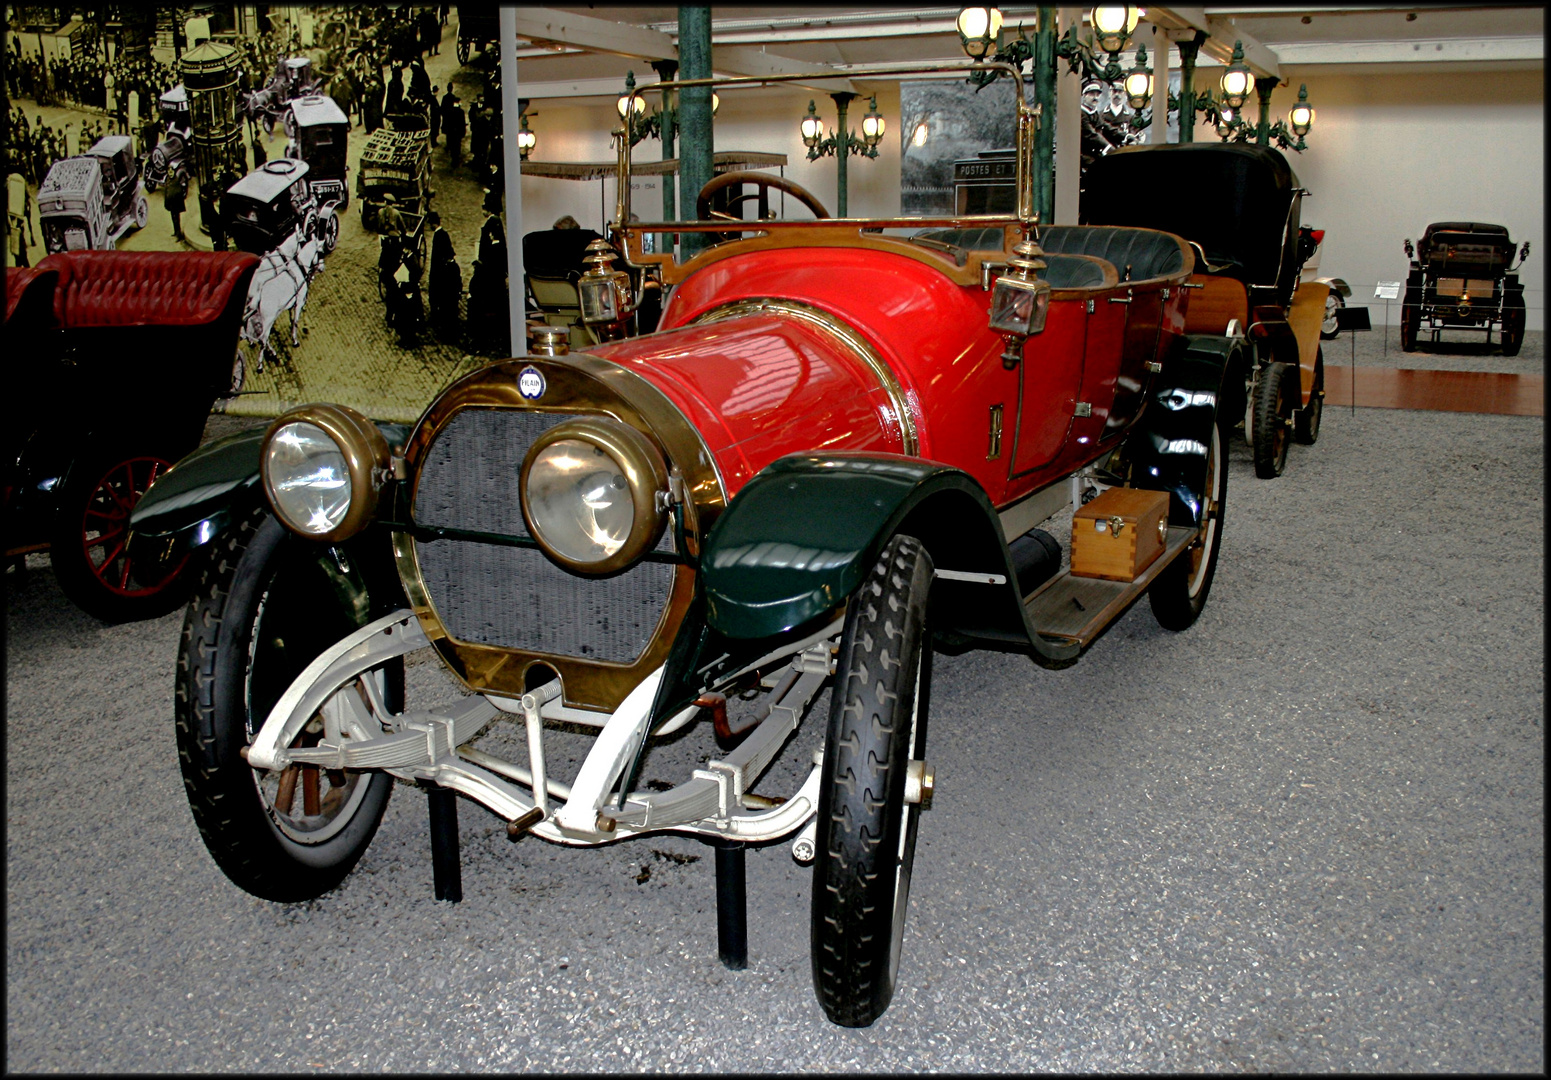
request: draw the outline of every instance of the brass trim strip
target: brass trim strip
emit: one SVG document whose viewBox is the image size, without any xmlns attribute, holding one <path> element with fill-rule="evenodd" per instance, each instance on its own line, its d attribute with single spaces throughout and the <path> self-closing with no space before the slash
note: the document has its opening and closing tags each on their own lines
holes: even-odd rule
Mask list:
<svg viewBox="0 0 1551 1080">
<path fill-rule="evenodd" d="M 893 370 L 866 338 L 835 315 L 816 307 L 796 301 L 772 298 L 759 298 L 734 301 L 714 307 L 691 320 L 688 326 L 762 313 L 781 314 L 824 331 L 852 352 L 870 372 L 887 395 L 897 420 L 903 451 L 908 456 L 919 456 L 919 443 L 916 422 L 904 389 Z"/>
</svg>

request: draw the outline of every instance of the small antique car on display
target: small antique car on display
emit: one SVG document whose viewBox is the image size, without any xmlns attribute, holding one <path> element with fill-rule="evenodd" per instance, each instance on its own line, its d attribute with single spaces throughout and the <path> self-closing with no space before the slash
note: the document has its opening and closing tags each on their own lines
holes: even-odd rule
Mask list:
<svg viewBox="0 0 1551 1080">
<path fill-rule="evenodd" d="M 1306 445 L 1317 441 L 1325 393 L 1321 338 L 1333 283 L 1323 279 L 1300 281 L 1300 269 L 1319 243 L 1299 226 L 1303 190 L 1283 155 L 1275 149 L 1245 144 L 1203 143 L 1125 147 L 1094 161 L 1085 175 L 1081 214 L 1086 223 L 1151 227 L 1172 231 L 1189 241 L 1196 255 L 1195 271 L 1186 287 L 1194 292 L 1184 331 L 1247 336 L 1253 347 L 1242 398 L 1223 403 L 1230 415 L 1243 418 L 1258 477 L 1274 478 L 1285 469 L 1291 437 Z"/>
<path fill-rule="evenodd" d="M 368 847 L 396 777 L 429 785 L 439 883 L 445 860 L 448 790 L 480 803 L 507 823 L 507 834 L 587 847 L 669 830 L 715 842 L 723 927 L 741 910 L 741 844 L 790 838 L 793 857 L 814 867 L 810 927 L 816 997 L 834 1023 L 863 1027 L 888 1008 L 898 975 L 917 832 L 938 780 L 926 751 L 933 647 L 1006 649 L 1065 668 L 1144 593 L 1164 628 L 1190 627 L 1208 599 L 1222 538 L 1227 472 L 1221 400 L 1239 401 L 1251 350 L 1234 332 L 1188 333 L 1195 257 L 1184 239 L 1144 228 L 1038 227 L 1032 208 L 1035 116 L 1011 65 L 988 65 L 1013 76 L 1018 112 L 1017 213 L 906 219 L 834 219 L 800 186 L 751 171 L 739 183 L 782 186 L 814 219 L 631 223 L 629 138 L 620 138 L 614 247 L 596 240 L 579 287 L 584 316 L 605 343 L 568 353 L 564 328 L 542 328 L 532 354 L 491 363 L 450 383 L 411 429 L 377 424 L 341 405 L 311 404 L 282 415 L 267 429 L 201 448 L 159 481 L 133 515 L 137 537 L 173 558 L 204 542 L 218 546 L 185 623 L 177 687 L 177 746 L 194 818 L 215 861 L 241 889 L 278 902 L 309 900 L 340 884 Z M 468 693 L 439 706 L 405 701 L 404 654 L 432 648 Z M 825 689 L 831 694 L 824 738 L 785 764 L 796 788 L 777 798 L 754 791 Z M 698 722 L 708 751 L 674 783 L 656 779 L 650 757 Z M 648 233 L 711 234 L 736 234 L 688 257 L 642 251 Z M 574 776 L 555 776 L 555 739 L 597 732 Z M 633 335 L 633 310 L 652 292 L 666 293 L 658 331 Z M 1074 515 L 1071 566 L 1042 524 L 1070 508 Z M 791 80 L 812 75 L 661 83 L 670 90 Z M 962 66 L 891 68 L 891 74 L 966 70 Z"/>
<path fill-rule="evenodd" d="M 414 214 L 424 214 L 430 209 L 431 179 L 429 120 L 422 114 L 404 113 L 385 116 L 385 126 L 371 133 L 361 153 L 356 187 L 363 227 L 373 231 L 380 230 L 380 214 L 386 195 L 393 194 L 399 211 Z"/>
<path fill-rule="evenodd" d="M 338 239 L 339 223 L 332 203 L 320 205 L 310 185 L 310 166 L 305 161 L 284 158 L 267 162 L 234 184 L 222 195 L 220 209 L 228 233 L 237 249 L 260 255 L 276 250 L 295 232 L 305 239 L 317 238 L 322 240 L 326 251 L 331 251 Z"/>
<path fill-rule="evenodd" d="M 119 238 L 132 228 L 144 228 L 149 218 L 149 206 L 128 136 L 110 135 L 98 140 L 85 154 L 54 162 L 38 192 L 37 207 L 47 252 L 113 250 Z"/>
<path fill-rule="evenodd" d="M 1325 230 L 1301 225 L 1299 231 L 1302 249 L 1314 252 L 1304 262 L 1299 281 L 1317 281 L 1325 283 L 1329 288 L 1324 315 L 1320 327 L 1321 340 L 1332 340 L 1338 337 L 1340 328 L 1338 313 L 1346 304 L 1346 299 L 1352 295 L 1352 287 L 1342 278 L 1319 275 Z"/>
<path fill-rule="evenodd" d="M 1525 240 L 1514 264 L 1514 246 L 1505 226 L 1473 222 L 1439 222 L 1428 225 L 1417 245 L 1406 239 L 1403 248 L 1411 260 L 1402 307 L 1401 344 L 1403 351 L 1415 351 L 1424 326 L 1436 343 L 1442 330 L 1484 330 L 1489 345 L 1494 328 L 1500 328 L 1500 347 L 1506 357 L 1519 354 L 1527 321 L 1523 289 L 1516 272 L 1528 256 L 1531 244 Z"/>
<path fill-rule="evenodd" d="M 349 119 L 332 99 L 317 94 L 292 100 L 284 120 L 286 134 L 295 142 L 298 155 L 308 166 L 308 185 L 319 206 L 332 205 L 336 214 L 348 208 L 349 198 L 346 163 L 350 125 Z"/>
<path fill-rule="evenodd" d="M 243 303 L 257 259 L 247 254 L 87 252 L 49 255 L 33 269 L 6 269 L 7 380 L 13 416 L 4 433 L 5 550 L 8 560 L 46 549 L 62 590 L 83 609 L 105 620 L 123 620 L 163 613 L 186 601 L 194 577 L 187 559 L 133 558 L 126 551 L 129 512 L 153 480 L 198 444 L 214 399 L 225 391 Z M 156 359 L 154 363 L 123 363 L 126 356 Z"/>
</svg>

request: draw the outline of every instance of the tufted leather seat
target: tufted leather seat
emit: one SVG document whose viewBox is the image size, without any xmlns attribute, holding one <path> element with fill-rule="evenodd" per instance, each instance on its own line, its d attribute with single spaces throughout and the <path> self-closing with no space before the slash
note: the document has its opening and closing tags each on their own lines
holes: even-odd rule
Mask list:
<svg viewBox="0 0 1551 1080">
<path fill-rule="evenodd" d="M 1076 289 L 1105 286 L 1105 273 L 1102 265 L 1089 259 L 1067 257 L 1047 251 L 1045 258 L 1048 267 L 1039 276 L 1056 289 Z M 947 244 L 964 250 L 1003 251 L 1005 233 L 1001 226 L 980 228 L 925 230 L 916 234 L 918 238 Z"/>
<path fill-rule="evenodd" d="M 6 309 L 5 323 L 8 333 L 45 329 L 50 326 L 52 317 L 52 297 L 57 281 L 57 273 L 48 269 L 7 267 L 6 271 L 5 294 Z"/>
<path fill-rule="evenodd" d="M 52 254 L 40 262 L 38 269 L 58 271 L 58 284 L 53 295 L 56 325 L 66 329 L 142 326 L 199 326 L 215 322 L 236 303 L 234 318 L 239 318 L 253 270 L 259 263 L 258 256 L 244 253 L 77 252 Z"/>
<path fill-rule="evenodd" d="M 1181 274 L 1189 270 L 1179 243 L 1172 235 L 1147 229 L 1101 226 L 1047 226 L 1039 231 L 1038 237 L 1042 248 L 1048 253 L 1080 254 L 1102 258 L 1116 267 L 1122 281 L 1142 281 Z"/>
</svg>

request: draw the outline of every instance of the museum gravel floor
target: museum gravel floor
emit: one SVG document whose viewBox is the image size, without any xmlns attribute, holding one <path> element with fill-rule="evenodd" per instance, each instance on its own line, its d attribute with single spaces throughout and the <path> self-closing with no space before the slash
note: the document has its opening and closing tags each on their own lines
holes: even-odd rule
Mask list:
<svg viewBox="0 0 1551 1080">
<path fill-rule="evenodd" d="M 871 1029 L 833 1028 L 813 1000 L 808 959 L 809 875 L 780 843 L 748 855 L 749 970 L 733 973 L 717 964 L 712 859 L 695 841 L 662 836 L 586 851 L 506 839 L 499 820 L 462 802 L 463 903 L 433 902 L 424 797 L 401 784 L 371 850 L 340 890 L 306 905 L 270 905 L 230 886 L 204 851 L 184 800 L 170 718 L 180 615 L 105 627 L 66 602 L 39 555 L 8 575 L 6 1065 L 14 1072 L 437 1070 L 786 1072 L 795 1071 L 1544 1072 L 1544 419 L 1530 416 L 1347 406 L 1327 409 L 1318 445 L 1294 447 L 1283 478 L 1257 481 L 1243 442 L 1234 443 L 1222 559 L 1204 616 L 1183 634 L 1161 631 L 1143 603 L 1118 620 L 1073 669 L 1048 672 L 1015 655 L 981 651 L 937 658 L 929 755 L 938 773 L 935 807 L 923 820 L 897 997 Z M 1544 335 L 1532 332 L 1521 357 L 1384 354 L 1376 333 L 1359 343 L 1358 366 L 1449 367 L 1542 376 Z M 773 771 L 789 777 L 822 736 L 822 714 L 801 729 Z M 430 661 L 411 667 L 411 698 L 456 693 Z M 655 751 L 649 769 L 700 750 L 693 737 Z M 1350 362 L 1345 339 L 1326 358 Z"/>
</svg>

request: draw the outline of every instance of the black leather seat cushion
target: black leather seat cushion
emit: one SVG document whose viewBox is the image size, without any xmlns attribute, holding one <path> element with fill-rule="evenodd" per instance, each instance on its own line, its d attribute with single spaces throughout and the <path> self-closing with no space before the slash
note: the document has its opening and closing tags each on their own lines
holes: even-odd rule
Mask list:
<svg viewBox="0 0 1551 1080">
<path fill-rule="evenodd" d="M 1181 273 L 1185 268 L 1183 255 L 1173 236 L 1151 230 L 1108 226 L 1048 226 L 1038 232 L 1041 245 L 1047 253 L 1091 255 L 1104 259 L 1115 266 L 1122 280 L 1141 281 Z"/>
<path fill-rule="evenodd" d="M 1101 287 L 1105 284 L 1105 276 L 1102 266 L 1087 259 L 1067 257 L 1047 250 L 1045 260 L 1047 264 L 1046 270 L 1038 275 L 1055 289 L 1071 289 Z M 944 229 L 923 231 L 917 234 L 921 238 L 951 245 L 964 250 L 1000 251 L 1004 249 L 1004 229 L 998 226 L 973 229 Z"/>
</svg>

